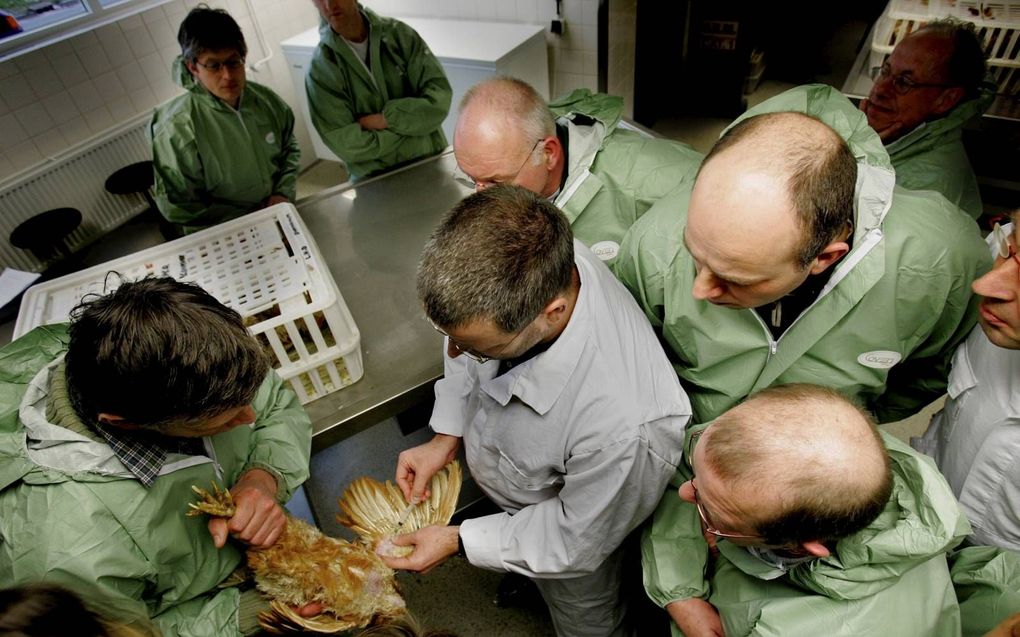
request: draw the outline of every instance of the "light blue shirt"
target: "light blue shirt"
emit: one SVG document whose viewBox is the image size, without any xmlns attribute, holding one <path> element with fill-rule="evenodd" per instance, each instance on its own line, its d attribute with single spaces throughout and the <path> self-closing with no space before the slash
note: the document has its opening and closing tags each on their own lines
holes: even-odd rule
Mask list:
<svg viewBox="0 0 1020 637">
<path fill-rule="evenodd" d="M 933 457 L 952 488 L 973 528 L 973 532 L 969 539 L 972 543 L 1020 551 L 1020 395 L 1016 390 L 1016 379 L 1020 377 L 1020 351 L 1001 348 L 990 342 L 979 326 L 975 326 L 969 337 L 956 351 L 949 380 L 947 401 L 944 409 L 934 417 L 925 435 L 910 441 L 915 448 Z"/>
<path fill-rule="evenodd" d="M 691 415 L 691 406 L 647 319 L 629 293 L 587 247 L 574 240 L 575 262 L 582 286 L 568 324 L 554 343 L 546 350 L 497 377 L 499 360 L 480 364 L 463 357 L 445 358 L 446 376 L 436 384 L 436 403 L 430 425 L 438 432 L 463 438 L 471 475 L 488 496 L 506 512 L 465 521 L 459 530 L 469 561 L 476 566 L 518 572 L 531 577 L 573 577 L 593 571 L 653 511 L 681 459 L 684 429 Z"/>
</svg>

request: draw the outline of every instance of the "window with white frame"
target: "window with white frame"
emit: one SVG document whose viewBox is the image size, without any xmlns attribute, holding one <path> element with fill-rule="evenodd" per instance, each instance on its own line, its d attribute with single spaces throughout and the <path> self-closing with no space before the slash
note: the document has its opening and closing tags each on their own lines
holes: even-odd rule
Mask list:
<svg viewBox="0 0 1020 637">
<path fill-rule="evenodd" d="M 0 62 L 115 21 L 164 3 L 171 0 L 0 0 Z"/>
</svg>

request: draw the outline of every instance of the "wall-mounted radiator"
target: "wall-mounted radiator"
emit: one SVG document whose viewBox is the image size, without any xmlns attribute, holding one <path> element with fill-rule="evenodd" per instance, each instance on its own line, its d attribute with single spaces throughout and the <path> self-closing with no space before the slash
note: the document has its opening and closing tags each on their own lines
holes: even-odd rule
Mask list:
<svg viewBox="0 0 1020 637">
<path fill-rule="evenodd" d="M 152 159 L 147 130 L 150 114 L 143 114 L 104 134 L 86 141 L 40 165 L 18 174 L 0 184 L 0 266 L 40 272 L 47 266 L 28 251 L 14 247 L 9 240 L 10 234 L 18 224 L 39 213 L 58 207 L 71 207 L 80 210 L 83 218 L 80 227 L 67 238 L 67 245 L 73 251 L 89 244 L 145 209 L 147 205 L 142 195 L 113 195 L 106 192 L 104 185 L 107 178 L 117 170 L 132 163 Z"/>
</svg>

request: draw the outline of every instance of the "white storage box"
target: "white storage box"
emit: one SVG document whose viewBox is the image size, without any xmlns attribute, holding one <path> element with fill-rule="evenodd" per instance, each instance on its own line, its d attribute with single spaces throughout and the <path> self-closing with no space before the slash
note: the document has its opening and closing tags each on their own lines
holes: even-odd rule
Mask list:
<svg viewBox="0 0 1020 637">
<path fill-rule="evenodd" d="M 271 356 L 275 370 L 289 383 L 303 404 L 358 381 L 363 374 L 359 331 L 319 251 L 293 205 L 283 203 L 152 248 L 29 288 L 24 294 L 13 337 L 17 338 L 40 324 L 68 321 L 70 311 L 84 295 L 110 292 L 123 280 L 136 280 L 150 275 L 167 276 L 198 284 L 224 304 L 239 312 Z"/>
<path fill-rule="evenodd" d="M 873 34 L 869 64 L 870 68 L 881 66 L 899 41 L 928 22 L 949 16 L 974 23 L 988 59 L 987 64 L 992 80 L 997 86 L 999 95 L 1020 96 L 1020 0 L 1000 0 L 992 2 L 982 2 L 978 0 L 891 0 L 877 22 Z"/>
</svg>

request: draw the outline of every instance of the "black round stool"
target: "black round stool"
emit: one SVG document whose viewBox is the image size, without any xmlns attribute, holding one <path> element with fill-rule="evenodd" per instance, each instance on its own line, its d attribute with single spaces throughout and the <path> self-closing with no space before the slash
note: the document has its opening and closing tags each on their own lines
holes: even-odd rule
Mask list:
<svg viewBox="0 0 1020 637">
<path fill-rule="evenodd" d="M 112 194 L 121 195 L 141 194 L 145 198 L 148 207 L 142 214 L 146 216 L 148 221 L 156 223 L 164 239 L 172 240 L 181 236 L 181 232 L 160 213 L 152 197 L 150 190 L 154 184 L 154 171 L 152 160 L 133 163 L 118 170 L 108 177 L 105 183 L 105 189 Z"/>
<path fill-rule="evenodd" d="M 105 183 L 105 189 L 112 194 L 121 195 L 142 194 L 146 201 L 150 210 L 156 211 L 155 204 L 150 193 L 150 189 L 154 184 L 153 161 L 141 161 L 121 168 L 108 177 Z"/>
<path fill-rule="evenodd" d="M 66 257 L 70 255 L 70 251 L 65 242 L 66 238 L 81 224 L 82 216 L 78 209 L 64 207 L 49 210 L 36 215 L 18 225 L 10 235 L 10 243 L 16 247 L 29 250 L 40 260 L 44 262 L 55 256 Z"/>
</svg>

